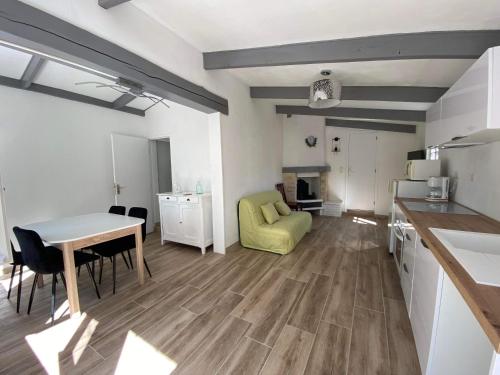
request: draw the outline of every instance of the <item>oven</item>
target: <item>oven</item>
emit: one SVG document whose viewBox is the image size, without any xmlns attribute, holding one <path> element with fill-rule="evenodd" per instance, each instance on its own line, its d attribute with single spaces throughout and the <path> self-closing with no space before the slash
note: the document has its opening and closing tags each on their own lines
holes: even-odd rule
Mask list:
<svg viewBox="0 0 500 375">
<path fill-rule="evenodd" d="M 405 223 L 400 220 L 396 218 L 392 227 L 392 229 L 394 236 L 394 251 L 393 253 L 398 271 L 399 274 L 401 274 L 401 268 L 405 238 L 404 235 L 404 227 Z"/>
</svg>

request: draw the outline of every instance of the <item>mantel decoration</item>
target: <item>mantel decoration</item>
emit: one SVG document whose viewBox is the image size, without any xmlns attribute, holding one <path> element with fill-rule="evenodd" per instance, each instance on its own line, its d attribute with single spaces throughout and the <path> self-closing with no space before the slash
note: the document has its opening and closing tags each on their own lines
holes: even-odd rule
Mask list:
<svg viewBox="0 0 500 375">
<path fill-rule="evenodd" d="M 332 72 L 329 70 L 322 70 L 321 74 L 324 78 L 316 81 L 311 84 L 310 88 L 309 107 L 312 108 L 328 108 L 336 106 L 341 103 L 341 83 L 330 76 Z"/>
<path fill-rule="evenodd" d="M 317 137 L 311 136 L 307 136 L 309 137 L 305 138 L 305 143 L 310 147 L 315 147 L 317 143 Z"/>
</svg>

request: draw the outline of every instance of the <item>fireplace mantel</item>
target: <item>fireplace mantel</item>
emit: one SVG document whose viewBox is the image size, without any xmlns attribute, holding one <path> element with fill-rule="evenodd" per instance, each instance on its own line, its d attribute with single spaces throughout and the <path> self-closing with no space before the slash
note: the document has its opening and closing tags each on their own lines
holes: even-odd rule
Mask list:
<svg viewBox="0 0 500 375">
<path fill-rule="evenodd" d="M 324 172 L 328 172 L 332 169 L 329 165 L 325 165 L 321 166 L 301 166 L 283 167 L 282 170 L 283 173 L 300 173 L 317 172 L 321 173 Z"/>
</svg>

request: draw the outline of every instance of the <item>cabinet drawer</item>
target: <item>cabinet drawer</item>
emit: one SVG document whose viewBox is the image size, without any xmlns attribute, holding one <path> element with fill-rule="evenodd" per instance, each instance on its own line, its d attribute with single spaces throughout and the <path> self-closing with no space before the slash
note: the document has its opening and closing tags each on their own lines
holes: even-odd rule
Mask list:
<svg viewBox="0 0 500 375">
<path fill-rule="evenodd" d="M 160 196 L 159 200 L 162 201 L 166 201 L 175 202 L 177 201 L 177 197 L 173 196 Z"/>
<path fill-rule="evenodd" d="M 199 203 L 199 197 L 195 196 L 187 196 L 183 197 L 179 197 L 179 202 L 182 203 L 196 204 Z"/>
</svg>

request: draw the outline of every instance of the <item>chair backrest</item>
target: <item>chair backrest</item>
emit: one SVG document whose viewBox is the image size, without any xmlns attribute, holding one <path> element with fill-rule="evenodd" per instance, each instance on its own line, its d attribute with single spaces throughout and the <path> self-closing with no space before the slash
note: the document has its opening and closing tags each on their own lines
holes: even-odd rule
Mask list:
<svg viewBox="0 0 500 375">
<path fill-rule="evenodd" d="M 126 207 L 124 206 L 117 206 L 113 205 L 112 207 L 111 205 L 108 212 L 112 214 L 123 215 L 125 215 L 126 211 Z"/>
<path fill-rule="evenodd" d="M 45 256 L 45 247 L 39 235 L 35 231 L 14 227 L 13 230 L 19 244 L 24 262 L 32 271 L 37 272 L 45 272 L 45 271 L 49 265 L 46 264 L 48 260 Z"/>
<path fill-rule="evenodd" d="M 138 207 L 131 207 L 129 210 L 128 216 L 133 217 L 144 219 L 144 222 L 141 227 L 142 231 L 142 239 L 144 243 L 146 236 L 146 228 L 147 216 L 148 212 L 146 208 Z"/>
<path fill-rule="evenodd" d="M 284 185 L 283 183 L 278 183 L 274 186 L 276 186 L 276 190 L 280 192 L 282 196 L 284 202 L 287 203 L 286 195 Z"/>
<path fill-rule="evenodd" d="M 24 263 L 22 256 L 22 253 L 15 250 L 15 248 L 12 242 L 12 241 L 10 242 L 11 248 L 12 260 L 14 264 L 19 265 L 25 264 Z"/>
</svg>

